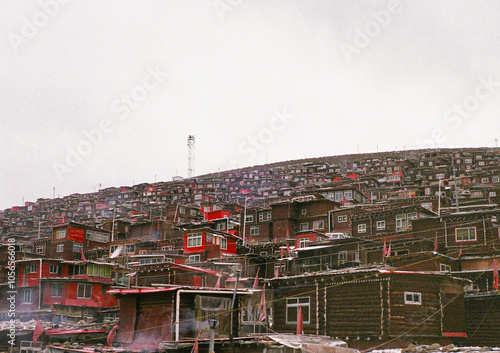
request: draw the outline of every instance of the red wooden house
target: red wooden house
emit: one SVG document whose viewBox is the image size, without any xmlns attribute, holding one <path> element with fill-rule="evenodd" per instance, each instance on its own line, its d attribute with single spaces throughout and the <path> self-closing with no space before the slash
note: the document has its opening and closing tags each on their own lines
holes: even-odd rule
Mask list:
<svg viewBox="0 0 500 353">
<path fill-rule="evenodd" d="M 189 262 L 199 262 L 222 257 L 236 255 L 237 242 L 242 240 L 239 237 L 228 233 L 215 230 L 208 227 L 202 227 L 204 228 L 191 229 L 184 234 L 184 245 L 183 250 L 184 254 L 188 256 Z"/>
<path fill-rule="evenodd" d="M 30 313 L 51 308 L 61 314 L 76 318 L 86 315 L 91 316 L 99 309 L 117 306 L 118 302 L 113 296 L 106 293 L 107 289 L 113 284 L 112 275 L 114 264 L 89 261 L 85 262 L 79 261 L 68 261 L 53 259 L 29 259 L 18 261 L 18 278 L 16 303 L 20 304 L 16 308 L 19 312 Z"/>
</svg>

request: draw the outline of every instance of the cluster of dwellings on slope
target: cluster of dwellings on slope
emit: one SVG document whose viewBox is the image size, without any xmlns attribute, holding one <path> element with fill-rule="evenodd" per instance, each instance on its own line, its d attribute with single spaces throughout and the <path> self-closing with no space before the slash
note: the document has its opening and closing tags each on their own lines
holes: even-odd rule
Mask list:
<svg viewBox="0 0 500 353">
<path fill-rule="evenodd" d="M 0 250 L 0 316 L 8 321 L 9 272 L 7 249 L 15 242 L 16 266 L 16 316 L 25 321 L 36 315 L 54 323 L 109 322 L 120 320 L 117 341 L 127 345 L 186 340 L 208 335 L 209 318 L 218 320 L 218 337 L 247 336 L 267 332 L 295 332 L 300 307 L 305 333 L 342 338 L 359 347 L 369 347 L 388 341 L 394 346 L 414 342 L 453 341 L 469 344 L 500 345 L 494 330 L 500 323 L 499 295 L 495 287 L 494 259 L 500 257 L 500 209 L 497 205 L 498 157 L 493 151 L 423 152 L 420 160 L 386 156 L 382 160 L 372 157 L 356 162 L 320 163 L 273 167 L 262 171 L 244 171 L 211 177 L 211 181 L 190 180 L 102 190 L 98 193 L 47 200 L 3 211 L 2 244 Z M 273 180 L 287 180 L 276 196 L 267 188 Z M 30 217 L 31 221 L 13 228 L 11 222 Z M 265 286 L 265 316 L 261 300 Z"/>
</svg>

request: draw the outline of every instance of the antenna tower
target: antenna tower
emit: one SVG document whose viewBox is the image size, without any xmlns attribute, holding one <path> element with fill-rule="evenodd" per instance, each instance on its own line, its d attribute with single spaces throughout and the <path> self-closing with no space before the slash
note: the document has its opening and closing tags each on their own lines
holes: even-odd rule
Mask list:
<svg viewBox="0 0 500 353">
<path fill-rule="evenodd" d="M 188 150 L 188 178 L 194 177 L 193 176 L 194 172 L 195 160 L 195 136 L 193 135 L 189 135 L 188 138 L 187 142 Z"/>
</svg>

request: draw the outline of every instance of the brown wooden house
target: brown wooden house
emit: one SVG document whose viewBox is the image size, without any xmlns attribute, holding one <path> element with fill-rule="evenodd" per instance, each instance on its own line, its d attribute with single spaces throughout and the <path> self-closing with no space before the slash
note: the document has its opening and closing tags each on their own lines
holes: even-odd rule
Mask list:
<svg viewBox="0 0 500 353">
<path fill-rule="evenodd" d="M 275 279 L 269 280 L 273 293 L 274 330 L 281 333 L 296 331 L 298 307 L 302 308 L 304 333 L 330 336 L 348 341 L 351 348 L 368 348 L 386 342 L 388 347 L 401 347 L 413 342 L 425 344 L 439 342 L 443 344 L 465 338 L 466 334 L 464 312 L 464 287 L 469 281 L 456 278 L 448 274 L 402 271 L 380 268 L 349 269 Z"/>
</svg>

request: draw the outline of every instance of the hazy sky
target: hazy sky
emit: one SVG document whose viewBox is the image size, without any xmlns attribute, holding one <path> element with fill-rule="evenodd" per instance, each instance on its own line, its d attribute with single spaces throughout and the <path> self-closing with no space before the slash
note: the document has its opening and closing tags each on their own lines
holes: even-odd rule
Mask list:
<svg viewBox="0 0 500 353">
<path fill-rule="evenodd" d="M 496 1 L 263 1 L 252 0 L 166 1 L 41 1 L 1 0 L 0 9 L 0 209 L 45 197 L 70 194 L 96 191 L 100 187 L 169 180 L 175 175 L 187 176 L 187 135 L 196 135 L 195 174 L 292 159 L 361 152 L 438 147 L 494 146 L 499 133 L 500 89 L 500 3 Z"/>
</svg>

